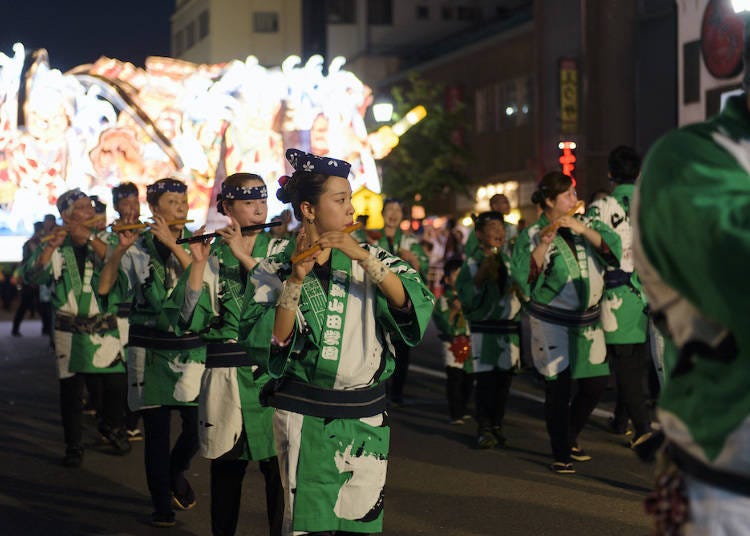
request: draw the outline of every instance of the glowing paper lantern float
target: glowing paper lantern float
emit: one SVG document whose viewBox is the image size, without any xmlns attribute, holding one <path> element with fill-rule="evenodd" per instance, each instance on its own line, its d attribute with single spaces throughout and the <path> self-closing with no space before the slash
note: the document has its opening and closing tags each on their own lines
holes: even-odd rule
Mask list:
<svg viewBox="0 0 750 536">
<path fill-rule="evenodd" d="M 322 56 L 314 56 L 304 64 L 296 55 L 286 59 L 281 67 L 265 68 L 255 57 L 213 65 L 200 65 L 170 58 L 150 57 L 143 68 L 104 56 L 91 65 L 82 65 L 64 74 L 50 67 L 43 48 L 28 56 L 23 46 L 17 43 L 11 56 L 0 54 L 0 234 L 30 235 L 36 222 L 47 213 L 57 214 L 54 204 L 59 194 L 75 186 L 106 201 L 111 200 L 111 187 L 126 180 L 138 184 L 145 203 L 145 185 L 165 176 L 180 178 L 189 185 L 190 218 L 201 223 L 207 219 L 209 228 L 224 224 L 214 207 L 221 180 L 227 175 L 239 171 L 258 173 L 266 180 L 269 190 L 269 214 L 276 215 L 285 207 L 275 199 L 278 177 L 291 172 L 283 155 L 290 146 L 352 162 L 351 188 L 378 194 L 381 186 L 363 118 L 372 100 L 371 90 L 352 73 L 343 69 L 344 58 L 334 58 L 324 76 Z"/>
</svg>

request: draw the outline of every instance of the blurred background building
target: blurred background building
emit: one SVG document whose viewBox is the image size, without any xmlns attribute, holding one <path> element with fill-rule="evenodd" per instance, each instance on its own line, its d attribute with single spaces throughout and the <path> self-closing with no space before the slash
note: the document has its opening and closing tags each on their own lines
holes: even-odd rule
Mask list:
<svg viewBox="0 0 750 536">
<path fill-rule="evenodd" d="M 214 63 L 255 54 L 263 65 L 277 65 L 291 54 L 324 56 L 327 64 L 334 56 L 346 56 L 348 68 L 373 88 L 378 99 L 413 72 L 446 85 L 445 106 L 459 100 L 467 105 L 466 143 L 473 155 L 470 172 L 484 198 L 463 200 L 447 195 L 445 211 L 461 212 L 484 207 L 491 192 L 507 192 L 513 205 L 534 219 L 529 197 L 542 172 L 563 167 L 575 176 L 582 199 L 608 184 L 606 162 L 610 149 L 624 143 L 645 152 L 656 138 L 687 117 L 697 118 L 709 85 L 703 75 L 697 103 L 683 106 L 685 73 L 694 60 L 695 27 L 707 0 L 413 0 L 177 0 L 172 22 L 172 48 L 174 56 L 194 62 Z M 690 57 L 684 59 L 686 44 Z"/>
</svg>

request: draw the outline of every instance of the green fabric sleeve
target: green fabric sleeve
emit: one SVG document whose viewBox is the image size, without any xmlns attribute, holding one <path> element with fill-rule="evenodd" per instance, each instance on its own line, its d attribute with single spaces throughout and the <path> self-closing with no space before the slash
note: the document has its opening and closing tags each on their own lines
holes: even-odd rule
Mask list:
<svg viewBox="0 0 750 536">
<path fill-rule="evenodd" d="M 421 276 L 407 263 L 399 258 L 391 256 L 385 250 L 379 249 L 378 258 L 382 261 L 387 260 L 388 267 L 398 276 L 401 281 L 411 307 L 408 313 L 396 312 L 390 307 L 384 294 L 378 288 L 376 302 L 376 318 L 387 331 L 394 333 L 409 346 L 415 346 L 420 342 L 429 323 L 434 306 L 434 297 L 425 284 Z"/>
<path fill-rule="evenodd" d="M 516 242 L 511 260 L 511 276 L 525 297 L 531 297 L 531 285 L 529 281 L 531 257 L 532 251 L 530 245 L 530 239 L 528 230 L 525 230 L 519 234 Z"/>
</svg>

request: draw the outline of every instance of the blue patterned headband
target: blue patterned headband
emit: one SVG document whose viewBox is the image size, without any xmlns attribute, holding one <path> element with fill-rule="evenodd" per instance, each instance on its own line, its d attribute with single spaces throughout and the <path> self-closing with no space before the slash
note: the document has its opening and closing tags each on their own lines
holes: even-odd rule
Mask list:
<svg viewBox="0 0 750 536">
<path fill-rule="evenodd" d="M 164 181 L 159 181 L 147 186 L 147 194 L 158 193 L 172 192 L 173 193 L 186 193 L 188 187 L 183 183 L 176 180 L 166 180 Z"/>
<path fill-rule="evenodd" d="M 60 195 L 57 200 L 56 203 L 57 208 L 61 215 L 67 210 L 78 200 L 82 198 L 85 198 L 89 197 L 78 188 L 74 188 L 76 189 L 69 190 Z"/>
<path fill-rule="evenodd" d="M 318 173 L 327 176 L 336 176 L 344 178 L 348 178 L 351 164 L 343 160 L 327 157 L 323 157 L 301 151 L 297 149 L 288 149 L 286 152 L 286 158 L 295 170 L 311 173 Z"/>
<path fill-rule="evenodd" d="M 220 198 L 222 200 L 241 200 L 264 199 L 268 197 L 266 184 L 258 186 L 236 186 L 224 184 L 222 184 Z"/>
</svg>

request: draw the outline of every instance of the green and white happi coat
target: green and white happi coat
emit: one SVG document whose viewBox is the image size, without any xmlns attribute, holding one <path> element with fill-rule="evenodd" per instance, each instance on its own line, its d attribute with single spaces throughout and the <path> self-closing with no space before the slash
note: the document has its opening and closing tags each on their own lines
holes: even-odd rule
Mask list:
<svg viewBox="0 0 750 536">
<path fill-rule="evenodd" d="M 105 328 L 109 320 L 113 321 L 117 306 L 118 295 L 101 297 L 93 290 L 98 288 L 103 261 L 97 256 L 90 244 L 86 244 L 84 271 L 80 272 L 71 239 L 67 237 L 62 244 L 54 251 L 48 264 L 42 267 L 35 267 L 37 258 L 42 254 L 44 248 L 38 248 L 24 266 L 24 277 L 31 284 L 52 286 L 51 303 L 56 319 L 53 335 L 59 379 L 71 378 L 75 373 L 125 373 L 124 354 L 117 327 Z M 84 333 L 58 329 L 57 324 L 64 318 L 98 319 L 103 327 L 91 333 Z"/>
<path fill-rule="evenodd" d="M 174 350 L 157 349 L 134 345 L 131 339 L 127 349 L 128 359 L 128 403 L 131 410 L 135 410 L 162 405 L 196 405 L 205 361 L 205 347 Z M 179 261 L 171 252 L 164 263 L 157 252 L 153 235 L 149 232 L 144 232 L 123 256 L 117 286 L 128 291 L 119 290 L 133 303 L 130 326 L 143 326 L 165 332 L 175 333 L 164 307 L 184 270 Z M 183 237 L 192 236 L 188 230 L 183 230 Z"/>
<path fill-rule="evenodd" d="M 658 405 L 658 418 L 668 438 L 698 459 L 729 472 L 750 477 L 750 392 L 747 385 L 750 372 L 750 309 L 747 304 L 750 286 L 746 261 L 750 256 L 750 116 L 747 107 L 747 94 L 729 98 L 723 111 L 709 121 L 680 128 L 657 141 L 645 159 L 636 195 L 637 205 L 634 209 L 636 265 L 643 280 L 651 306 L 659 310 L 666 297 L 651 286 L 651 277 L 657 277 L 677 295 L 669 297 L 665 312 L 669 333 L 665 333 L 665 378 Z M 676 371 L 677 347 L 680 341 L 712 337 L 720 330 L 728 330 L 734 337 L 737 351 L 714 358 L 697 349 L 690 354 L 687 365 Z M 729 505 L 740 500 L 736 494 Z"/>
<path fill-rule="evenodd" d="M 421 340 L 432 313 L 434 298 L 417 272 L 407 263 L 376 246 L 362 244 L 364 248 L 381 260 L 400 278 L 411 304 L 409 312 L 393 313 L 385 297 L 360 266 L 338 250 L 331 251 L 331 277 L 328 289 L 323 288 L 313 271 L 304 280 L 295 329 L 288 347 L 270 354 L 269 368 L 273 376 L 282 376 L 329 389 L 346 390 L 372 387 L 385 381 L 394 370 L 392 338 L 397 337 L 413 347 Z M 383 500 L 390 432 L 385 413 L 359 419 L 351 418 L 326 419 L 277 409 L 274 418 L 274 432 L 285 494 L 285 529 L 290 534 L 335 530 L 369 533 L 382 532 Z M 243 316 L 243 341 L 251 350 L 262 349 L 267 353 L 275 315 L 275 305 L 282 289 L 282 281 L 290 274 L 289 256 L 287 252 L 263 261 L 251 272 L 246 300 L 247 315 Z"/>
<path fill-rule="evenodd" d="M 502 262 L 507 276 L 501 286 L 496 279 L 488 279 L 480 288 L 475 285 L 474 278 L 485 257 L 484 251 L 480 248 L 475 248 L 462 267 L 456 281 L 456 286 L 465 316 L 471 323 L 478 322 L 490 323 L 494 321 L 519 321 L 521 303 L 513 289 L 513 283 L 510 273 L 510 259 L 500 250 L 496 263 Z M 520 363 L 519 333 L 495 333 L 472 330 L 471 339 L 473 358 L 473 371 L 477 373 L 491 371 L 497 368 L 506 371 L 517 369 Z"/>
<path fill-rule="evenodd" d="M 604 291 L 603 275 L 607 261 L 583 236 L 571 232 L 575 248 L 575 254 L 561 235 L 559 230 L 546 252 L 544 262 L 535 280 L 530 280 L 532 253 L 541 240 L 540 231 L 551 222 L 543 213 L 539 220 L 521 233 L 515 246 L 511 266 L 512 277 L 525 297 L 540 304 L 568 311 L 583 312 L 599 304 Z M 531 338 L 531 354 L 536 369 L 545 377 L 552 378 L 570 367 L 573 379 L 609 375 L 609 368 L 606 362 L 606 343 L 600 320 L 586 327 L 570 327 L 544 321 L 530 314 Z M 618 235 L 609 227 L 595 220 L 584 219 L 584 224 L 598 231 L 614 259 L 608 259 L 614 264 L 620 255 L 620 241 Z"/>
<path fill-rule="evenodd" d="M 599 221 L 612 228 L 620 238 L 622 253 L 619 269 L 609 266 L 606 270 L 629 276 L 626 284 L 606 289 L 601 304 L 601 318 L 607 344 L 634 344 L 646 342 L 648 330 L 648 316 L 646 312 L 646 299 L 641 286 L 640 280 L 633 266 L 632 241 L 632 228 L 630 218 L 630 206 L 632 202 L 635 186 L 631 184 L 620 184 L 614 190 L 611 195 L 592 203 L 587 213 L 590 218 Z"/>
<path fill-rule="evenodd" d="M 265 355 L 255 357 L 259 364 L 251 366 L 206 368 L 202 377 L 199 401 L 199 434 L 201 455 L 209 459 L 218 458 L 233 449 L 243 434 L 246 440 L 242 459 L 263 460 L 276 455 L 272 424 L 273 409 L 259 405 L 259 392 L 270 377 L 266 372 Z M 179 335 L 185 332 L 199 333 L 207 343 L 236 343 L 239 338 L 239 327 L 247 278 L 243 277 L 240 263 L 224 241 L 217 240 L 213 245 L 203 277 L 203 288 L 196 299 L 191 300 L 187 284 L 192 265 L 183 274 L 167 305 L 168 313 Z M 274 239 L 266 232 L 257 236 L 251 255 L 258 261 L 294 247 L 294 243 L 284 239 Z"/>
<path fill-rule="evenodd" d="M 380 229 L 380 237 L 377 242 L 377 246 L 397 257 L 401 249 L 408 251 L 416 255 L 419 265 L 419 274 L 426 280 L 427 275 L 429 268 L 429 258 L 415 236 L 410 233 L 403 233 L 400 229 L 396 229 L 393 239 L 393 247 L 391 248 L 385 233 L 385 229 Z"/>
</svg>

